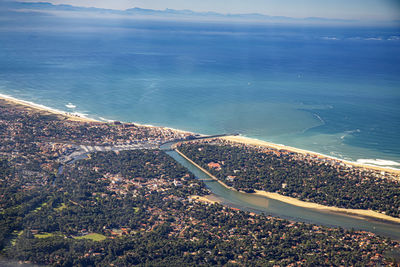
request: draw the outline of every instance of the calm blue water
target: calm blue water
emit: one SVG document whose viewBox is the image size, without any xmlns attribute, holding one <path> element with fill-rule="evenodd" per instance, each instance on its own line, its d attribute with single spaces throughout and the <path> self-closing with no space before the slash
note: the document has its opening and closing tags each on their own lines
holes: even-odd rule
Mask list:
<svg viewBox="0 0 400 267">
<path fill-rule="evenodd" d="M 0 93 L 66 111 L 85 114 L 90 117 L 135 122 L 173 127 L 207 134 L 238 132 L 247 136 L 298 147 L 346 159 L 378 159 L 391 160 L 390 164 L 400 164 L 400 28 L 309 27 L 193 22 L 151 21 L 119 19 L 62 19 L 47 15 L 27 15 L 21 18 L 0 21 Z M 75 108 L 65 107 L 70 102 Z"/>
</svg>

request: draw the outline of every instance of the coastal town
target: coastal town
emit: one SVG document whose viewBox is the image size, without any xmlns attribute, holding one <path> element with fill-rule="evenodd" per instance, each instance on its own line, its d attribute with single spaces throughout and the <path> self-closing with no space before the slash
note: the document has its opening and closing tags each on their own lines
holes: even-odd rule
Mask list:
<svg viewBox="0 0 400 267">
<path fill-rule="evenodd" d="M 287 266 L 308 265 L 349 265 L 362 264 L 368 266 L 380 265 L 397 266 L 400 242 L 370 232 L 350 230 L 292 221 L 241 210 L 223 205 L 209 196 L 210 192 L 203 183 L 158 147 L 165 142 L 192 139 L 194 134 L 158 127 L 152 127 L 120 123 L 104 123 L 72 120 L 59 114 L 53 114 L 2 100 L 0 104 L 0 240 L 2 260 L 55 266 L 104 265 L 122 266 L 139 265 L 182 265 L 186 266 L 239 265 Z M 207 168 L 221 174 L 228 164 L 229 160 L 219 160 L 216 154 L 207 158 Z M 306 164 L 330 164 L 357 173 L 357 168 L 311 159 L 305 155 L 296 155 L 295 161 L 300 161 Z M 180 150 L 185 146 L 220 144 L 228 147 L 228 142 L 217 139 L 211 139 L 181 145 Z M 271 150 L 259 147 L 257 153 L 273 154 L 280 158 L 291 152 Z M 228 177 L 233 183 L 244 170 L 232 165 L 232 173 Z M 384 175 L 373 171 L 370 175 Z M 244 148 L 238 143 L 236 148 Z M 192 151 L 199 152 L 199 147 Z"/>
</svg>

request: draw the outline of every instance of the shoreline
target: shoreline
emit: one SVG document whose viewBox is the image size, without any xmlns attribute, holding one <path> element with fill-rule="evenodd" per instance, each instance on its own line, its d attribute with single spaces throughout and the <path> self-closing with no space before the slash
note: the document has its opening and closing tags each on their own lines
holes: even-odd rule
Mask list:
<svg viewBox="0 0 400 267">
<path fill-rule="evenodd" d="M 70 113 L 56 109 L 52 108 L 39 104 L 34 103 L 29 101 L 21 100 L 8 95 L 0 94 L 0 99 L 14 105 L 21 105 L 27 108 L 35 110 L 40 113 L 40 112 L 53 114 L 56 115 L 60 115 L 65 117 L 69 120 L 73 121 L 88 122 L 93 122 L 102 123 L 101 121 L 86 117 L 81 115 Z"/>
<path fill-rule="evenodd" d="M 326 206 L 315 203 L 302 201 L 291 197 L 281 195 L 277 193 L 255 190 L 255 193 L 248 193 L 251 194 L 255 194 L 273 199 L 296 206 L 307 208 L 323 210 L 334 212 L 343 213 L 350 215 L 357 215 L 362 217 L 363 219 L 370 218 L 393 222 L 400 223 L 400 218 L 393 217 L 371 210 L 351 209 L 339 208 L 330 206 Z M 380 167 L 343 160 L 332 157 L 315 152 L 278 144 L 271 143 L 266 141 L 259 140 L 241 136 L 227 136 L 223 137 L 219 137 L 221 139 L 242 144 L 262 146 L 280 150 L 280 149 L 303 154 L 313 155 L 319 157 L 332 159 L 358 167 L 400 174 L 400 170 L 384 167 Z M 0 94 L 0 99 L 12 105 L 21 105 L 26 108 L 39 112 L 48 113 L 62 116 L 71 121 L 85 122 L 108 123 L 90 118 L 73 115 L 69 114 L 66 112 L 30 102 L 28 101 L 20 100 L 13 97 L 2 94 Z M 206 170 L 197 164 L 177 149 L 175 147 L 175 151 L 220 184 L 228 189 L 243 193 L 245 193 L 227 185 L 218 179 Z M 161 127 L 149 125 L 144 125 L 133 122 L 136 125 L 144 127 L 149 127 L 167 129 L 183 133 L 189 133 L 193 134 L 195 133 L 187 131 L 165 127 Z"/>
<path fill-rule="evenodd" d="M 260 190 L 255 190 L 255 193 L 251 193 L 253 194 L 266 197 L 296 206 L 306 208 L 319 210 L 323 211 L 336 212 L 341 214 L 354 215 L 359 216 L 363 219 L 367 219 L 369 218 L 392 222 L 392 223 L 396 223 L 400 224 L 400 218 L 397 218 L 371 210 L 356 209 L 352 209 L 340 208 L 332 206 L 325 206 L 321 204 L 310 202 L 302 201 L 298 199 L 292 197 L 281 195 L 277 193 L 268 192 Z"/>
<path fill-rule="evenodd" d="M 345 160 L 326 155 L 316 152 L 297 148 L 280 144 L 277 144 L 265 141 L 247 137 L 241 136 L 227 136 L 225 137 L 221 137 L 221 139 L 232 142 L 248 145 L 253 145 L 280 150 L 284 150 L 292 152 L 299 153 L 305 155 L 310 155 L 315 156 L 320 158 L 324 158 L 338 161 L 345 164 L 355 166 L 353 167 L 358 167 L 380 171 L 388 172 L 398 174 L 400 174 L 400 169 L 390 167 L 378 166 L 368 164 L 364 164 L 352 161 Z"/>
<path fill-rule="evenodd" d="M 62 116 L 71 121 L 85 122 L 90 123 L 102 123 L 106 124 L 115 122 L 115 120 L 108 120 L 104 119 L 104 121 L 91 118 L 78 114 L 71 113 L 53 108 L 38 104 L 28 101 L 23 100 L 7 95 L 0 93 L 0 99 L 13 105 L 20 105 L 26 108 L 34 110 L 38 112 L 46 113 Z M 168 127 L 149 125 L 151 124 L 142 124 L 135 122 L 128 122 L 141 127 L 160 128 L 186 134 L 196 134 L 189 131 Z"/>
<path fill-rule="evenodd" d="M 185 155 L 176 148 L 175 147 L 175 151 L 191 163 L 197 167 L 202 171 L 222 185 L 228 189 L 245 194 L 252 194 L 261 196 L 276 200 L 292 205 L 304 208 L 313 209 L 324 211 L 335 212 L 342 214 L 359 216 L 366 221 L 368 218 L 378 220 L 400 224 L 400 218 L 397 218 L 371 210 L 355 209 L 351 209 L 341 208 L 330 206 L 325 206 L 317 203 L 302 201 L 298 199 L 291 197 L 286 196 L 275 193 L 258 190 L 255 190 L 255 193 L 245 193 L 227 185 L 214 176 Z"/>
<path fill-rule="evenodd" d="M 393 173 L 400 174 L 400 169 L 392 167 L 380 166 L 352 161 L 345 160 L 316 152 L 275 143 L 270 142 L 243 136 L 228 136 L 224 137 L 220 137 L 221 139 L 242 144 L 262 146 L 269 148 L 287 150 L 287 151 L 316 156 L 320 158 L 325 158 L 342 162 L 342 163 L 358 167 L 375 170 Z M 104 123 L 111 123 L 115 120 L 109 120 L 103 121 L 83 116 L 79 114 L 75 114 L 38 104 L 29 101 L 21 100 L 11 96 L 0 93 L 0 99 L 1 99 L 10 103 L 20 105 L 43 112 L 63 116 L 72 121 Z M 156 126 L 148 124 L 143 124 L 135 122 L 129 122 L 141 127 L 158 128 L 166 129 L 186 134 L 199 134 L 194 132 L 168 127 L 160 126 Z"/>
</svg>

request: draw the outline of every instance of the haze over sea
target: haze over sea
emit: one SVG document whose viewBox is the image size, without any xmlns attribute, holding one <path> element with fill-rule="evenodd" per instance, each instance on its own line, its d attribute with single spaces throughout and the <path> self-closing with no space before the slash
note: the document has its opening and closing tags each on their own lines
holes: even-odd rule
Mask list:
<svg viewBox="0 0 400 267">
<path fill-rule="evenodd" d="M 372 159 L 373 163 L 400 168 L 400 27 L 334 26 L 315 26 L 225 22 L 199 22 L 164 20 L 138 20 L 119 18 L 58 18 L 49 14 L 29 14 L 0 22 L 0 93 L 72 113 L 79 113 L 96 119 L 128 121 L 177 128 L 205 134 L 236 133 L 255 138 L 305 149 L 348 160 Z"/>
</svg>

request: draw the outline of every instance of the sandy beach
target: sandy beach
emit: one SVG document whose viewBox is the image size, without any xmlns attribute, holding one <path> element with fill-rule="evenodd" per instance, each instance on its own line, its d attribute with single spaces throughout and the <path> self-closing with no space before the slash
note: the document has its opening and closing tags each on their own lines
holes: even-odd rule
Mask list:
<svg viewBox="0 0 400 267">
<path fill-rule="evenodd" d="M 381 167 L 367 164 L 362 164 L 354 162 L 339 159 L 318 153 L 317 152 L 309 151 L 288 146 L 277 144 L 241 136 L 229 136 L 225 137 L 220 138 L 229 141 L 243 144 L 261 146 L 281 150 L 285 150 L 298 153 L 305 154 L 313 155 L 322 158 L 327 158 L 332 159 L 357 167 L 387 172 L 398 174 L 400 174 L 400 170 L 392 168 Z"/>
<path fill-rule="evenodd" d="M 200 202 L 213 204 L 217 203 L 221 203 L 221 201 L 219 199 L 212 195 L 209 195 L 203 196 L 194 195 L 189 198 L 195 201 L 199 201 Z"/>
<path fill-rule="evenodd" d="M 295 198 L 290 197 L 281 195 L 277 193 L 273 193 L 259 190 L 255 190 L 255 194 L 284 202 L 295 206 L 313 209 L 323 210 L 335 212 L 361 216 L 362 218 L 369 217 L 382 220 L 389 221 L 397 223 L 400 223 L 400 218 L 393 217 L 377 212 L 371 210 L 353 209 L 348 209 L 329 206 L 325 206 L 320 204 L 309 202 L 302 201 Z"/>
<path fill-rule="evenodd" d="M 353 166 L 382 171 L 400 174 L 400 169 L 396 169 L 392 168 L 375 166 L 375 165 L 366 164 L 362 164 L 355 162 L 348 161 L 332 157 L 315 152 L 278 144 L 276 144 L 269 142 L 250 138 L 242 136 L 229 136 L 220 138 L 228 141 L 251 145 L 262 146 L 270 148 L 279 149 L 290 151 L 303 154 L 308 154 L 323 158 L 328 158 L 340 161 L 346 164 L 349 164 Z M 108 123 L 105 122 L 73 114 L 34 103 L 27 101 L 22 100 L 6 95 L 0 94 L 0 100 L 3 100 L 11 104 L 20 105 L 28 109 L 35 110 L 44 114 L 50 114 L 59 115 L 64 117 L 71 121 L 92 122 L 97 122 Z M 184 134 L 195 134 L 195 133 L 188 131 L 167 127 L 155 126 L 146 124 L 142 124 L 135 122 L 131 122 L 138 126 L 154 128 L 160 128 L 169 130 L 177 132 Z"/>
<path fill-rule="evenodd" d="M 64 117 L 71 121 L 92 122 L 100 122 L 100 121 L 93 119 L 72 114 L 54 109 L 38 104 L 22 100 L 16 99 L 16 98 L 0 94 L 0 99 L 9 103 L 10 104 L 23 106 L 25 109 L 33 111 L 40 112 L 43 114 L 50 114 L 59 115 Z"/>
<path fill-rule="evenodd" d="M 112 121 L 102 121 L 66 112 L 48 107 L 38 104 L 33 103 L 28 101 L 21 100 L 7 95 L 0 94 L 0 99 L 10 104 L 15 105 L 19 105 L 25 108 L 23 109 L 39 112 L 43 114 L 52 114 L 62 116 L 67 119 L 73 121 L 88 122 L 105 123 L 109 123 Z M 138 122 L 131 122 L 138 126 L 144 127 L 155 128 L 160 128 L 184 134 L 194 134 L 194 133 L 187 131 L 182 130 L 168 127 L 160 127 L 151 125 L 136 123 Z"/>
</svg>

